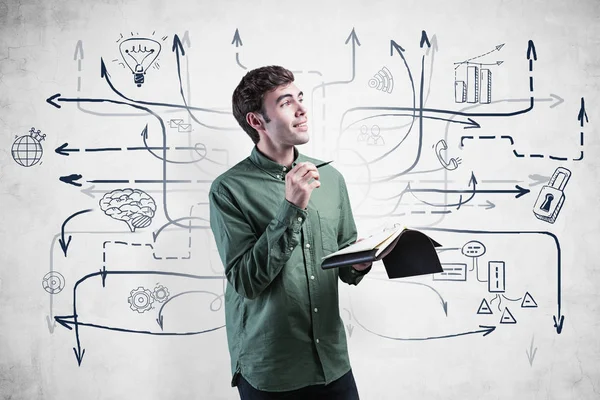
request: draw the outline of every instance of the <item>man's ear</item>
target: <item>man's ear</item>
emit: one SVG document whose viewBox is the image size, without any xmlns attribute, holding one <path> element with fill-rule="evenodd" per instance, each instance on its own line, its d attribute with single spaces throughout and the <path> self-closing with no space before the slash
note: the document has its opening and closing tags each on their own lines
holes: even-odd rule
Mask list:
<svg viewBox="0 0 600 400">
<path fill-rule="evenodd" d="M 255 130 L 260 131 L 264 130 L 264 126 L 265 122 L 259 114 L 253 112 L 249 112 L 246 116 L 246 120 L 249 125 L 255 129 Z"/>
</svg>

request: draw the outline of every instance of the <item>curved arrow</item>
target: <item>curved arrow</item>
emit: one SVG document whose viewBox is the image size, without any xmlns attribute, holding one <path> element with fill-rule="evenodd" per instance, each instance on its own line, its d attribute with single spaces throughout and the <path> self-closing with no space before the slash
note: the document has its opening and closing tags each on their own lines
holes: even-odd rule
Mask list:
<svg viewBox="0 0 600 400">
<path fill-rule="evenodd" d="M 168 303 L 174 299 L 183 295 L 194 293 L 200 293 L 211 294 L 215 296 L 215 300 L 218 300 L 223 295 L 219 295 L 215 293 L 201 290 L 194 290 L 190 291 L 187 291 L 179 293 L 176 295 L 169 297 L 161 306 L 158 313 L 158 317 L 156 320 L 159 326 L 162 332 L 163 328 L 164 322 L 164 317 L 162 314 L 164 308 Z M 212 310 L 212 305 L 210 310 L 214 311 L 216 310 Z"/>
<path fill-rule="evenodd" d="M 470 197 L 463 202 L 461 193 L 460 199 L 458 203 L 448 204 L 436 204 L 427 202 L 419 198 L 413 194 L 412 188 L 410 186 L 410 181 L 407 185 L 405 191 L 410 192 L 416 200 L 427 205 L 435 207 L 455 207 L 455 206 L 459 208 L 463 205 L 468 203 L 474 198 L 476 193 L 477 193 L 476 186 L 478 182 L 475 177 L 473 171 L 468 185 L 473 187 Z"/>
<path fill-rule="evenodd" d="M 92 209 L 86 209 L 77 212 L 68 217 L 63 223 L 61 227 L 61 237 L 59 240 L 60 245 L 63 251 L 65 257 L 67 257 L 67 251 L 69 246 L 71 242 L 72 237 L 70 234 L 67 241 L 65 241 L 65 232 L 64 232 L 66 224 L 73 218 L 78 215 L 93 211 Z"/>
<path fill-rule="evenodd" d="M 437 290 L 431 286 L 423 283 L 417 282 L 404 281 L 398 280 L 394 280 L 390 281 L 389 279 L 375 278 L 369 278 L 367 279 L 378 280 L 383 281 L 391 283 L 406 284 L 410 284 L 424 286 L 436 293 L 439 298 L 446 316 L 448 316 L 448 304 Z"/>
<path fill-rule="evenodd" d="M 164 158 L 158 155 L 153 151 L 151 147 L 149 147 L 147 142 L 148 134 L 148 125 L 147 123 L 141 134 L 143 138 L 143 143 L 146 150 L 156 158 L 162 161 L 174 164 L 193 164 L 199 162 L 203 160 L 208 160 L 207 156 L 200 156 L 202 157 L 197 159 L 186 161 L 177 161 Z M 201 143 L 197 143 L 193 149 L 199 156 L 200 154 L 197 145 Z M 162 149 L 162 147 L 158 149 Z"/>
</svg>

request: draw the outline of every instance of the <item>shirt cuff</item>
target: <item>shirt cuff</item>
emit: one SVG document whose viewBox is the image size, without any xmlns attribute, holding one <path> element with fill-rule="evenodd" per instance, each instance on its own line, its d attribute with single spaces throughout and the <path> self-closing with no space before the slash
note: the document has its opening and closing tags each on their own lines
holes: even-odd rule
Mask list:
<svg viewBox="0 0 600 400">
<path fill-rule="evenodd" d="M 308 211 L 301 209 L 287 200 L 286 198 L 282 204 L 279 211 L 276 216 L 276 219 L 283 225 L 287 227 L 291 227 L 294 232 L 300 232 L 301 227 L 308 215 Z"/>
</svg>

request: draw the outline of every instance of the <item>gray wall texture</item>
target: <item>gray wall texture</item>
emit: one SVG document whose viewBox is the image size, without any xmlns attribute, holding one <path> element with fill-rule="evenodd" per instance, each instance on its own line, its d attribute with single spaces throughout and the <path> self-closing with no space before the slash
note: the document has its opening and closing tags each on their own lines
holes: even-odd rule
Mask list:
<svg viewBox="0 0 600 400">
<path fill-rule="evenodd" d="M 421 228 L 443 245 L 438 254 L 446 272 L 412 279 L 388 280 L 381 262 L 356 288 L 341 284 L 340 305 L 359 391 L 363 399 L 596 399 L 600 397 L 599 284 L 599 143 L 597 139 L 600 37 L 600 4 L 596 1 L 300 1 L 76 1 L 2 0 L 0 6 L 0 389 L 1 399 L 234 399 L 224 330 L 223 269 L 209 228 L 207 191 L 214 178 L 249 154 L 253 144 L 231 116 L 231 92 L 249 69 L 277 63 L 293 70 L 309 107 L 311 141 L 300 150 L 316 158 L 331 159 L 346 178 L 360 235 L 364 237 L 395 223 Z"/>
</svg>

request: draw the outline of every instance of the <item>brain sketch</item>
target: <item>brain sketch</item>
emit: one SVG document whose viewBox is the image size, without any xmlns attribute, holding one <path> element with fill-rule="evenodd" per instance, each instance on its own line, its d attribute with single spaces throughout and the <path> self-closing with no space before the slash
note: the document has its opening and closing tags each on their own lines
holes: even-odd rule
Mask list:
<svg viewBox="0 0 600 400">
<path fill-rule="evenodd" d="M 156 205 L 152 197 L 139 189 L 118 189 L 105 194 L 99 203 L 102 210 L 107 215 L 115 219 L 126 222 L 132 233 L 137 228 L 144 228 L 150 225 L 154 216 L 156 209 Z"/>
</svg>

